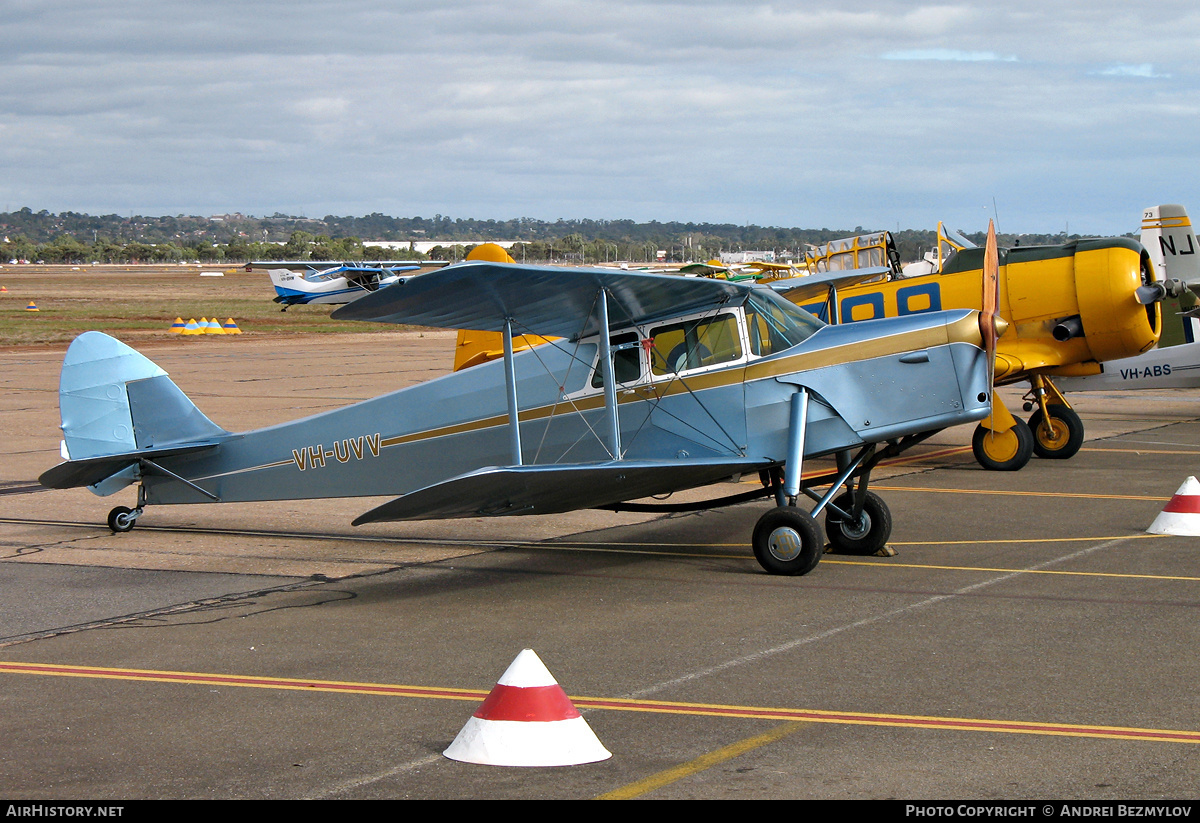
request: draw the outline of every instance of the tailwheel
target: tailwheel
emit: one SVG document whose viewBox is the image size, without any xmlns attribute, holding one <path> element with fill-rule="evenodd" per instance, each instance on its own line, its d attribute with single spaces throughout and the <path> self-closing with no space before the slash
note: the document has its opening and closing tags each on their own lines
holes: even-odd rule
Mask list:
<svg viewBox="0 0 1200 823">
<path fill-rule="evenodd" d="M 1015 425 L 1006 431 L 998 432 L 988 429 L 981 425 L 975 430 L 972 445 L 974 455 L 977 461 L 986 469 L 1000 471 L 1015 471 L 1024 467 L 1032 456 L 1034 448 L 1034 438 L 1029 426 L 1021 420 L 1015 420 Z"/>
<path fill-rule="evenodd" d="M 888 507 L 880 497 L 872 492 L 866 492 L 861 513 L 857 521 L 853 521 L 840 515 L 833 507 L 852 514 L 854 503 L 854 494 L 847 492 L 834 499 L 826 515 L 825 528 L 828 539 L 834 548 L 848 554 L 871 555 L 883 548 L 892 531 L 892 519 Z"/>
<path fill-rule="evenodd" d="M 110 511 L 108 515 L 107 522 L 110 529 L 115 533 L 121 533 L 130 531 L 134 526 L 137 518 L 141 513 L 141 509 L 133 510 L 124 506 L 117 506 Z"/>
<path fill-rule="evenodd" d="M 1033 435 L 1033 449 L 1039 458 L 1054 459 L 1066 459 L 1075 455 L 1082 445 L 1084 438 L 1084 427 L 1078 415 L 1070 407 L 1059 404 L 1048 404 L 1045 416 L 1040 408 L 1033 413 L 1028 423 Z"/>
<path fill-rule="evenodd" d="M 765 570 L 773 574 L 790 575 L 802 575 L 812 570 L 818 563 L 824 550 L 820 527 L 810 513 L 793 506 L 784 506 L 770 510 L 760 518 L 753 532 L 753 547 L 756 558 Z"/>
</svg>

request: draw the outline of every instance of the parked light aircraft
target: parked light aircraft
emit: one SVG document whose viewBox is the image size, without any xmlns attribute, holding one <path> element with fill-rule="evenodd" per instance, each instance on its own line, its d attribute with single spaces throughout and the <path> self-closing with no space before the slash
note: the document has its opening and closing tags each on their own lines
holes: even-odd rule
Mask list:
<svg viewBox="0 0 1200 823">
<path fill-rule="evenodd" d="M 359 262 L 283 261 L 279 262 L 252 262 L 245 267 L 247 271 L 267 269 L 276 293 L 274 302 L 282 304 L 281 312 L 294 305 L 315 304 L 343 304 L 398 281 L 403 274 L 419 270 L 423 267 L 446 265 L 442 262 L 414 261 L 383 261 L 371 264 Z"/>
<path fill-rule="evenodd" d="M 1083 443 L 1084 425 L 1051 378 L 1099 373 L 1101 362 L 1137 355 L 1154 347 L 1161 331 L 1160 300 L 1178 293 L 1178 284 L 1158 282 L 1147 252 L 1135 241 L 1126 238 L 1083 239 L 1060 245 L 999 249 L 999 314 L 1009 325 L 997 344 L 995 370 L 996 386 L 1028 381 L 1025 410 L 1035 409 L 1027 424 L 1015 418 L 1002 402 L 994 402 L 992 413 L 979 423 L 973 437 L 973 452 L 980 465 L 994 470 L 1018 470 L 1035 454 L 1044 458 L 1070 458 Z M 984 250 L 938 224 L 938 252 L 917 267 L 893 268 L 887 277 L 873 282 L 831 289 L 823 301 L 814 301 L 808 292 L 798 291 L 788 297 L 835 323 L 912 315 L 953 307 L 979 309 Z M 792 281 L 803 285 L 805 277 Z"/>
<path fill-rule="evenodd" d="M 1162 332 L 1157 347 L 1143 354 L 1102 363 L 1100 373 L 1087 376 L 1062 378 L 1057 386 L 1064 391 L 1190 388 L 1200 387 L 1200 305 L 1192 291 L 1186 291 L 1177 299 L 1164 300 L 1162 307 Z M 1159 280 L 1180 280 L 1192 290 L 1200 287 L 1200 249 L 1185 208 L 1177 203 L 1144 208 L 1142 218 L 1141 241 L 1150 256 Z"/>
<path fill-rule="evenodd" d="M 47 488 L 86 487 L 103 496 L 137 483 L 137 508 L 115 507 L 107 519 L 114 532 L 130 530 L 148 505 L 389 495 L 399 496 L 357 517 L 353 523 L 554 513 L 583 508 L 645 508 L 631 501 L 758 474 L 762 487 L 705 503 L 667 505 L 670 510 L 700 509 L 773 495 L 776 505 L 759 520 L 753 532 L 754 554 L 770 573 L 803 574 L 815 567 L 824 549 L 816 517 L 823 511 L 829 542 L 847 551 L 876 552 L 891 533 L 891 512 L 868 487 L 874 465 L 946 427 L 977 420 L 987 414 L 991 392 L 981 329 L 997 321 L 967 309 L 831 327 L 762 286 L 671 275 L 471 262 L 405 280 L 336 309 L 336 318 L 503 332 L 505 357 L 360 403 L 297 421 L 235 434 L 211 423 L 155 363 L 101 332 L 86 332 L 72 343 L 65 357 L 60 384 L 64 461 L 39 478 Z M 834 455 L 836 468 L 821 477 L 803 477 L 803 458 Z M 512 341 L 517 332 L 560 339 L 515 354 Z M 817 502 L 810 511 L 797 505 L 801 494 Z"/>
</svg>

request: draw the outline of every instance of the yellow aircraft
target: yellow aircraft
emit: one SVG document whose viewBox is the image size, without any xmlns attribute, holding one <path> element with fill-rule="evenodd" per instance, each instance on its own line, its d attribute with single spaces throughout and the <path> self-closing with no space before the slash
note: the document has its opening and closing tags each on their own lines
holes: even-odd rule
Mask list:
<svg viewBox="0 0 1200 823">
<path fill-rule="evenodd" d="M 492 360 L 500 359 L 504 356 L 503 335 L 497 332 L 466 330 L 459 330 L 455 353 L 454 372 Z M 493 243 L 485 243 L 476 247 L 466 255 L 465 260 L 507 263 L 516 262 L 503 247 Z M 554 339 L 533 335 L 514 335 L 512 339 L 513 351 L 520 351 Z"/>
<path fill-rule="evenodd" d="M 973 436 L 973 452 L 980 465 L 992 470 L 1018 470 L 1032 457 L 1067 459 L 1078 451 L 1084 439 L 1084 424 L 1051 379 L 1057 376 L 1077 376 L 1100 373 L 1100 362 L 1133 356 L 1155 347 L 1161 331 L 1161 300 L 1176 293 L 1171 283 L 1158 283 L 1149 256 L 1140 243 L 1128 238 L 1083 239 L 1065 244 L 999 249 L 999 315 L 1008 325 L 997 343 L 994 380 L 997 386 L 1028 381 L 1030 387 L 1023 409 L 1034 412 L 1026 425 L 993 397 L 992 413 L 979 424 Z M 938 249 L 917 266 L 891 266 L 891 274 L 875 281 L 830 290 L 825 303 L 801 303 L 832 324 L 955 308 L 981 308 L 984 249 L 938 224 Z"/>
</svg>

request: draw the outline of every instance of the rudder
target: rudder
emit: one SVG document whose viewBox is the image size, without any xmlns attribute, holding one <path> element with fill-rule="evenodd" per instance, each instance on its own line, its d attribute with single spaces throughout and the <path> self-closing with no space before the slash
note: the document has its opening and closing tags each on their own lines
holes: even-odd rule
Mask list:
<svg viewBox="0 0 1200 823">
<path fill-rule="evenodd" d="M 74 460 L 125 453 L 223 435 L 228 433 L 209 420 L 173 382 L 164 370 L 132 348 L 101 332 L 86 332 L 73 341 L 65 355 L 60 381 L 60 408 L 67 459 Z"/>
<path fill-rule="evenodd" d="M 1141 241 L 1153 261 L 1160 281 L 1168 279 L 1179 279 L 1190 285 L 1200 283 L 1200 264 L 1196 238 L 1185 208 L 1178 204 L 1165 204 L 1144 209 L 1142 222 Z"/>
</svg>

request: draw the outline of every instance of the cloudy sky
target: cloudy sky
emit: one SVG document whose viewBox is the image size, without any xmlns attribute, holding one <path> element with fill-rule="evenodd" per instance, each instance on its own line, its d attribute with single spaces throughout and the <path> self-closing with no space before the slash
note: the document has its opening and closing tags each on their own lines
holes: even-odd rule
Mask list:
<svg viewBox="0 0 1200 823">
<path fill-rule="evenodd" d="M 973 0 L 924 5 L 886 0 L 763 3 L 752 0 L 338 0 L 121 0 L 3 0 L 4 61 L 0 65 L 0 208 L 123 214 L 365 215 L 680 220 L 829 228 L 933 228 L 939 219 L 971 232 L 996 214 L 1001 231 L 1112 234 L 1136 230 L 1143 206 L 1180 201 L 1200 215 L 1200 4 L 1187 0 L 1134 4 L 1124 0 Z"/>
</svg>

